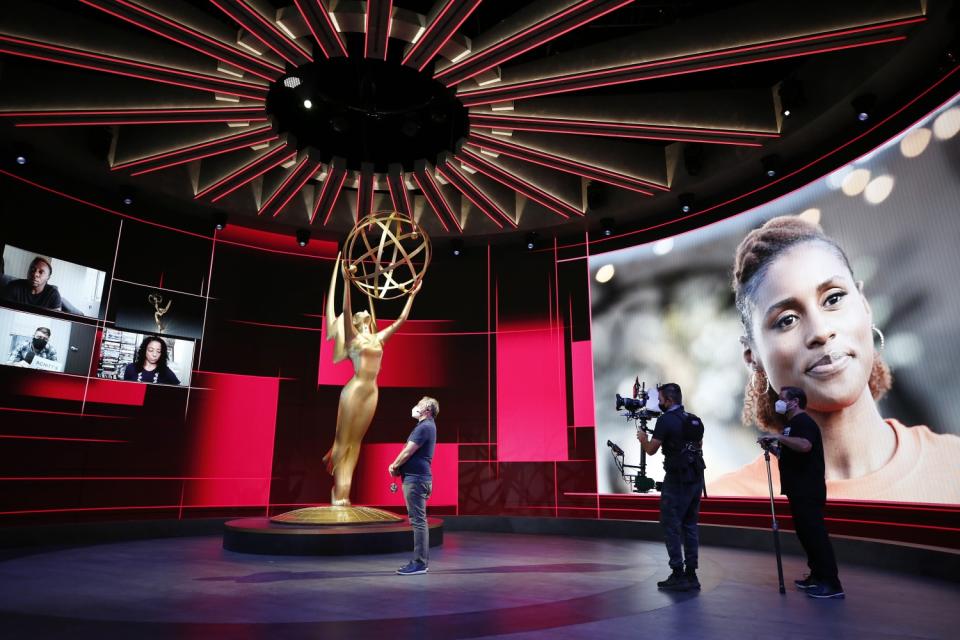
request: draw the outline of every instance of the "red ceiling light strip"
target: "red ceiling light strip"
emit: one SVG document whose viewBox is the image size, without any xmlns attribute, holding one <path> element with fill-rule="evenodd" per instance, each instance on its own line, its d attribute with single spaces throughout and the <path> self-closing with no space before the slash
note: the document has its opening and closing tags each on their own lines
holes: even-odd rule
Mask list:
<svg viewBox="0 0 960 640">
<path fill-rule="evenodd" d="M 276 218 L 302 189 L 311 178 L 316 174 L 322 163 L 307 156 L 299 164 L 276 190 L 258 212 L 259 216 L 268 211 L 272 213 L 272 217 Z"/>
<path fill-rule="evenodd" d="M 22 111 L 0 112 L 0 118 L 22 118 L 24 122 L 16 122 L 15 127 L 48 127 L 104 125 L 129 125 L 241 122 L 262 122 L 268 120 L 262 106 L 255 107 L 159 109 L 98 109 Z"/>
<path fill-rule="evenodd" d="M 652 196 L 651 183 L 628 175 L 554 155 L 542 151 L 487 137 L 473 132 L 468 138 L 468 144 L 473 147 L 503 154 L 529 162 L 582 177 L 602 182 L 630 190 L 645 195 Z M 659 187 L 663 190 L 669 189 Z"/>
<path fill-rule="evenodd" d="M 679 127 L 605 121 L 595 121 L 554 118 L 546 118 L 535 116 L 503 116 L 496 114 L 470 113 L 469 117 L 472 124 L 487 128 L 580 135 L 615 137 L 627 137 L 641 139 L 702 142 L 710 144 L 727 144 L 741 146 L 763 146 L 751 138 L 772 139 L 778 138 L 780 134 L 765 132 L 728 130 L 691 127 Z"/>
<path fill-rule="evenodd" d="M 584 212 L 563 201 L 505 170 L 489 162 L 475 154 L 468 149 L 463 149 L 460 154 L 454 156 L 462 163 L 511 189 L 516 190 L 528 198 L 538 203 L 564 218 L 568 218 L 570 215 L 583 216 Z"/>
<path fill-rule="evenodd" d="M 391 169 L 388 173 L 387 180 L 393 206 L 394 210 L 406 215 L 412 219 L 413 212 L 408 193 L 404 180 L 402 169 Z"/>
<path fill-rule="evenodd" d="M 329 58 L 334 57 L 348 57 L 348 52 L 338 32 L 331 21 L 328 8 L 322 0 L 294 0 L 294 3 L 324 55 Z"/>
<path fill-rule="evenodd" d="M 485 71 L 516 57 L 631 3 L 634 0 L 585 0 L 567 8 L 543 21 L 530 26 L 495 44 L 466 58 L 458 63 L 453 64 L 435 74 L 435 79 L 442 80 L 449 86 L 453 86 L 478 75 Z"/>
<path fill-rule="evenodd" d="M 43 43 L 26 39 L 0 35 L 0 52 L 12 55 L 80 68 L 216 93 L 220 93 L 260 101 L 264 99 L 268 90 L 266 86 L 231 80 L 163 66 L 93 53 L 87 51 Z"/>
<path fill-rule="evenodd" d="M 111 170 L 122 170 L 143 165 L 148 165 L 147 169 L 138 173 L 153 171 L 198 159 L 231 151 L 266 142 L 271 142 L 279 137 L 269 126 L 257 130 L 229 136 L 152 155 L 132 161 L 112 165 Z M 177 159 L 169 164 L 161 162 L 173 158 Z"/>
<path fill-rule="evenodd" d="M 320 196 L 317 199 L 310 219 L 311 225 L 321 210 L 324 214 L 322 225 L 326 225 L 332 213 L 348 174 L 344 166 L 338 164 L 335 158 L 328 167 L 328 174 L 322 188 Z"/>
<path fill-rule="evenodd" d="M 434 211 L 445 231 L 449 232 L 449 228 L 444 217 L 448 217 L 455 222 L 458 230 L 463 231 L 454 213 L 450 209 L 443 195 L 436 184 L 427 168 L 426 163 L 421 166 L 418 166 L 412 174 L 413 179 L 417 184 L 428 203 Z"/>
<path fill-rule="evenodd" d="M 225 43 L 210 37 L 201 32 L 127 0 L 78 0 L 82 3 L 176 43 L 225 63 L 268 81 L 272 81 L 282 74 L 283 69 L 271 62 L 242 51 Z"/>
<path fill-rule="evenodd" d="M 305 62 L 312 61 L 312 56 L 294 43 L 272 22 L 268 20 L 244 0 L 208 0 L 215 6 L 228 16 L 265 46 L 293 66 L 299 66 Z"/>
<path fill-rule="evenodd" d="M 456 33 L 467 19 L 479 5 L 482 0 L 447 0 L 435 17 L 425 29 L 418 41 L 410 47 L 401 63 L 410 66 L 422 71 L 436 55 Z"/>
<path fill-rule="evenodd" d="M 388 42 L 391 29 L 393 0 L 365 0 L 364 58 L 386 60 Z"/>
<path fill-rule="evenodd" d="M 224 196 L 255 178 L 263 167 L 269 164 L 268 170 L 295 157 L 296 152 L 291 150 L 284 144 L 280 144 L 226 176 L 220 179 L 197 193 L 195 199 L 201 198 L 216 194 L 214 201 Z M 238 181 L 239 183 L 231 187 L 233 181 Z M 229 191 L 223 192 L 228 187 Z"/>
<path fill-rule="evenodd" d="M 482 212 L 496 224 L 499 228 L 503 228 L 503 220 L 514 228 L 518 227 L 517 223 L 500 208 L 475 185 L 462 174 L 450 163 L 438 165 L 437 170 L 446 180 L 452 184 Z"/>
<path fill-rule="evenodd" d="M 473 106 L 501 101 L 549 95 L 585 89 L 720 69 L 901 41 L 907 38 L 901 34 L 871 39 L 867 36 L 882 35 L 875 32 L 911 26 L 924 21 L 922 17 L 814 35 L 787 39 L 762 44 L 737 47 L 706 53 L 636 64 L 569 74 L 460 93 L 461 99 L 466 106 Z M 831 41 L 842 43 L 832 46 L 821 46 Z M 732 59 L 728 62 L 715 63 L 716 59 Z M 786 49 L 796 49 L 785 53 L 774 53 Z M 865 39 L 852 42 L 861 37 Z"/>
</svg>

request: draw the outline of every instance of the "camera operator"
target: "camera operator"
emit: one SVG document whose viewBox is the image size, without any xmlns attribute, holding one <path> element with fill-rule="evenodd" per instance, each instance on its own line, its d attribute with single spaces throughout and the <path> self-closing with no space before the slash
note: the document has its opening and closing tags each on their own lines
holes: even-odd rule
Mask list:
<svg viewBox="0 0 960 640">
<path fill-rule="evenodd" d="M 807 555 L 811 573 L 806 578 L 795 581 L 796 586 L 815 598 L 844 598 L 844 592 L 838 577 L 838 570 L 834 553 L 824 521 L 823 510 L 826 499 L 824 452 L 819 426 L 804 410 L 807 403 L 806 393 L 800 388 L 786 386 L 780 392 L 774 409 L 787 420 L 781 435 L 770 434 L 759 437 L 757 442 L 778 456 L 781 485 L 781 493 L 787 496 L 792 513 L 795 531 Z"/>
<path fill-rule="evenodd" d="M 680 386 L 673 382 L 658 386 L 659 404 L 662 414 L 657 421 L 652 435 L 649 439 L 643 430 L 638 431 L 638 439 L 646 455 L 653 455 L 663 446 L 665 476 L 662 486 L 660 501 L 660 520 L 664 535 L 672 573 L 666 580 L 658 582 L 658 588 L 673 591 L 684 591 L 701 588 L 696 573 L 698 565 L 698 521 L 700 501 L 704 485 L 703 471 L 705 467 L 702 456 L 703 425 L 699 418 L 684 411 Z"/>
</svg>

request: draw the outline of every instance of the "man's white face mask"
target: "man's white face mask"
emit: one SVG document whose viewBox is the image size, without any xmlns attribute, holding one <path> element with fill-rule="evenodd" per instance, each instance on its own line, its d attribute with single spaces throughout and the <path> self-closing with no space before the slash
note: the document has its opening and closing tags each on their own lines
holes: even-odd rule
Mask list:
<svg viewBox="0 0 960 640">
<path fill-rule="evenodd" d="M 411 413 L 412 417 L 413 418 L 419 420 L 421 416 L 421 412 L 419 406 L 419 405 L 412 407 Z"/>
</svg>

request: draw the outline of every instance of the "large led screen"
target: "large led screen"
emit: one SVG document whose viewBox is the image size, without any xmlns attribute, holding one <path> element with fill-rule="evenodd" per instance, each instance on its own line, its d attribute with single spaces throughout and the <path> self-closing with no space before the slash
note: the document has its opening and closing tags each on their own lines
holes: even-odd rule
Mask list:
<svg viewBox="0 0 960 640">
<path fill-rule="evenodd" d="M 651 386 L 673 381 L 682 387 L 685 409 L 702 417 L 708 495 L 766 496 L 769 491 L 766 470 L 756 439 L 763 429 L 779 429 L 768 387 L 799 386 L 808 394 L 808 413 L 819 423 L 824 440 L 828 498 L 960 504 L 960 289 L 955 285 L 960 275 L 960 103 L 955 99 L 906 132 L 849 165 L 774 202 L 696 231 L 644 245 L 590 257 L 599 492 L 626 493 L 631 490 L 615 466 L 608 442 L 623 449 L 626 464 L 639 464 L 640 450 L 634 425 L 614 410 L 615 393 L 630 396 L 636 378 Z M 741 311 L 735 303 L 733 284 L 738 249 L 749 233 L 768 223 L 767 229 L 744 246 L 739 259 Z M 648 459 L 648 474 L 662 480 L 662 455 Z M 803 239 L 821 229 L 827 240 Z M 773 464 L 773 486 L 779 492 L 779 477 Z"/>
</svg>

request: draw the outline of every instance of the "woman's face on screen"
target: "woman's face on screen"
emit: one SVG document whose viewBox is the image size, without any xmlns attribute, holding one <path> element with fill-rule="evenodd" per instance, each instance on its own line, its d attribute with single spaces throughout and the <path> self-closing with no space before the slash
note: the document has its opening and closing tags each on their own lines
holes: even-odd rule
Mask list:
<svg viewBox="0 0 960 640">
<path fill-rule="evenodd" d="M 868 305 L 845 263 L 827 244 L 813 241 L 797 245 L 785 251 L 772 262 L 755 292 L 752 322 L 753 356 L 765 370 L 775 390 L 789 385 L 802 388 L 808 396 L 808 408 L 820 412 L 833 412 L 850 406 L 865 394 L 870 395 L 868 384 L 874 358 L 871 312 Z"/>
<path fill-rule="evenodd" d="M 162 348 L 159 342 L 155 341 L 148 343 L 145 353 L 145 358 L 146 362 L 152 365 L 156 365 L 162 354 Z"/>
</svg>

